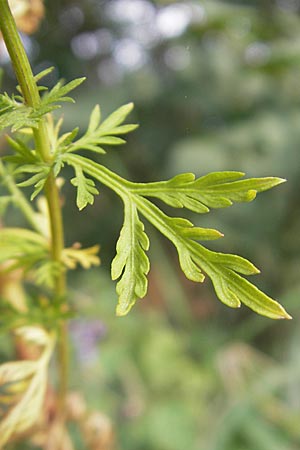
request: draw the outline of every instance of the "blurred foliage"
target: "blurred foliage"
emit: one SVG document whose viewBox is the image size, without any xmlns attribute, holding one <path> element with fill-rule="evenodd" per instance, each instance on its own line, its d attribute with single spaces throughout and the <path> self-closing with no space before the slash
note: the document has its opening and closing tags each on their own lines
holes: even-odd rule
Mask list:
<svg viewBox="0 0 300 450">
<path fill-rule="evenodd" d="M 78 240 L 89 246 L 100 240 L 102 267 L 90 275 L 78 273 L 70 282 L 73 287 L 75 307 L 89 316 L 87 320 L 78 317 L 72 324 L 74 363 L 73 388 L 84 390 L 90 405 L 106 412 L 114 420 L 119 446 L 123 450 L 203 450 L 295 450 L 300 447 L 299 423 L 300 415 L 299 381 L 300 375 L 298 319 L 299 315 L 300 225 L 300 107 L 299 71 L 300 65 L 300 3 L 296 0 L 233 1 L 109 0 L 48 0 L 47 17 L 38 33 L 27 41 L 35 73 L 52 64 L 56 69 L 47 79 L 51 87 L 61 75 L 68 80 L 82 75 L 89 79 L 80 89 L 75 107 L 65 109 L 65 124 L 68 129 L 77 125 L 85 126 L 96 99 L 106 113 L 122 103 L 134 100 L 136 120 L 142 125 L 130 138 L 125 150 L 110 152 L 109 164 L 133 180 L 158 180 L 191 169 L 199 176 L 215 170 L 241 170 L 252 176 L 274 175 L 289 179 L 285 186 L 265 194 L 250 205 L 241 205 L 211 214 L 213 226 L 225 232 L 225 239 L 213 245 L 214 249 L 233 252 L 237 249 L 263 269 L 262 288 L 279 299 L 294 317 L 294 323 L 275 323 L 247 312 L 229 311 L 217 303 L 209 285 L 200 286 L 183 280 L 173 259 L 174 254 L 165 241 L 154 241 L 151 249 L 153 265 L 148 299 L 127 319 L 115 319 L 113 311 L 115 300 L 114 288 L 107 275 L 121 219 L 113 194 L 103 191 L 93 207 L 79 215 L 65 187 L 65 213 L 69 245 Z M 81 347 L 95 317 L 100 318 L 104 332 L 87 338 L 86 347 Z M 0 54 L 5 70 L 4 83 L 8 90 L 15 84 L 1 47 Z M 0 351 L 4 359 L 8 353 L 10 344 L 5 340 Z M 200 217 L 198 226 L 207 226 L 206 217 Z M 12 210 L 11 221 L 18 220 Z"/>
</svg>

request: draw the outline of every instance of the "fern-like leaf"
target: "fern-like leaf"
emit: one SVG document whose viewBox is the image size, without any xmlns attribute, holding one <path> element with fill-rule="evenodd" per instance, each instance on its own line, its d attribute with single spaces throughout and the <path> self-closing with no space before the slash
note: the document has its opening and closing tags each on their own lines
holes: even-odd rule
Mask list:
<svg viewBox="0 0 300 450">
<path fill-rule="evenodd" d="M 36 423 L 41 413 L 47 386 L 47 378 L 48 365 L 54 346 L 54 337 L 50 335 L 40 328 L 28 327 L 19 330 L 23 332 L 22 338 L 33 341 L 43 348 L 41 355 L 38 360 L 27 360 L 11 362 L 6 363 L 0 366 L 0 414 L 1 418 L 0 427 L 0 447 L 2 448 L 11 440 L 22 434 L 29 428 Z"/>
<path fill-rule="evenodd" d="M 23 187 L 34 186 L 34 190 L 31 196 L 31 201 L 41 192 L 44 187 L 51 169 L 49 165 L 43 164 L 30 164 L 19 167 L 14 173 L 23 173 L 21 174 L 27 173 L 34 174 L 22 182 L 18 183 L 18 186 Z"/>
<path fill-rule="evenodd" d="M 117 253 L 112 262 L 111 272 L 113 281 L 119 278 L 116 289 L 119 296 L 119 301 L 116 312 L 120 316 L 126 315 L 138 298 L 142 298 L 146 295 L 147 289 L 147 275 L 149 271 L 149 260 L 145 252 L 149 249 L 149 240 L 144 230 L 144 226 L 138 216 L 136 207 L 130 198 L 125 198 L 124 203 L 125 210 L 124 215 L 124 222 L 116 248 Z"/>
<path fill-rule="evenodd" d="M 225 254 L 214 252 L 207 249 L 197 242 L 201 237 L 187 235 L 183 227 L 183 233 L 180 227 L 174 227 L 173 220 L 168 217 L 158 208 L 146 199 L 137 198 L 136 201 L 138 208 L 151 223 L 174 244 L 177 249 L 182 270 L 188 278 L 194 281 L 204 281 L 202 271 L 210 277 L 213 283 L 218 298 L 224 303 L 231 307 L 239 307 L 243 303 L 256 312 L 260 314 L 274 319 L 291 318 L 289 315 L 279 303 L 269 297 L 248 281 L 239 274 L 250 275 L 259 273 L 259 271 L 251 262 L 237 255 Z"/>
<path fill-rule="evenodd" d="M 145 184 L 133 183 L 125 180 L 105 167 L 82 156 L 67 154 L 64 161 L 71 165 L 79 165 L 85 173 L 93 177 L 115 191 L 122 199 L 126 198 L 125 205 L 125 221 L 117 246 L 117 258 L 113 264 L 112 276 L 114 280 L 123 275 L 117 286 L 120 302 L 117 311 L 120 316 L 126 314 L 137 299 L 145 295 L 147 287 L 146 276 L 149 266 L 144 251 L 146 247 L 137 240 L 138 231 L 144 230 L 138 217 L 137 210 L 164 235 L 174 244 L 178 252 L 180 265 L 187 278 L 202 283 L 206 274 L 211 278 L 218 298 L 229 306 L 238 307 L 243 303 L 258 313 L 271 318 L 291 318 L 280 304 L 262 292 L 242 276 L 255 274 L 259 272 L 253 264 L 240 256 L 211 252 L 196 241 L 200 240 L 215 239 L 222 236 L 218 231 L 196 227 L 186 219 L 169 217 L 149 200 L 145 197 L 157 197 L 174 206 L 186 207 L 199 212 L 207 212 L 209 207 L 219 208 L 231 205 L 235 201 L 250 201 L 255 197 L 256 193 L 270 188 L 284 181 L 279 178 L 268 178 L 239 180 L 244 174 L 237 172 L 213 173 L 196 180 L 192 174 L 184 174 L 165 182 Z M 134 274 L 135 262 L 140 256 L 140 269 Z M 136 229 L 134 223 L 140 224 Z M 176 203 L 178 195 L 181 199 Z"/>
<path fill-rule="evenodd" d="M 11 261 L 9 265 L 5 267 L 5 271 L 12 270 L 18 267 L 23 267 L 27 270 L 34 266 L 38 262 L 43 261 L 48 258 L 49 253 L 48 244 L 46 239 L 37 233 L 32 231 L 21 228 L 4 228 L 0 230 L 0 263 L 7 261 Z"/>
<path fill-rule="evenodd" d="M 18 131 L 19 129 L 27 127 L 37 128 L 39 121 L 39 116 L 34 109 L 28 106 L 17 100 L 16 96 L 11 98 L 5 93 L 0 95 L 0 132 L 6 128 L 11 128 L 12 132 Z"/>
<path fill-rule="evenodd" d="M 82 137 L 64 149 L 64 151 L 71 152 L 75 152 L 81 150 L 89 150 L 100 154 L 104 154 L 107 152 L 103 149 L 102 145 L 119 145 L 127 142 L 116 135 L 126 134 L 137 128 L 137 124 L 131 124 L 121 125 L 133 108 L 133 104 L 131 103 L 121 107 L 114 112 L 105 120 L 101 124 L 101 111 L 99 105 L 96 105 L 91 114 L 87 131 Z"/>
<path fill-rule="evenodd" d="M 239 180 L 246 174 L 239 172 L 214 172 L 197 179 L 195 179 L 195 175 L 191 173 L 186 173 L 178 175 L 169 180 L 155 183 L 135 183 L 132 190 L 136 193 L 148 197 L 155 197 L 174 207 L 180 208 L 184 207 L 198 213 L 205 213 L 209 212 L 209 208 L 222 208 L 230 206 L 235 202 L 250 202 L 255 198 L 257 193 L 271 188 L 285 181 L 284 179 L 274 177 L 258 178 L 252 178 L 244 180 Z"/>
<path fill-rule="evenodd" d="M 15 152 L 13 155 L 9 155 L 4 159 L 15 164 L 19 166 L 27 164 L 39 164 L 41 161 L 39 157 L 35 151 L 30 148 L 27 144 L 20 139 L 16 138 L 16 140 L 9 136 L 6 137 L 8 143 Z"/>
<path fill-rule="evenodd" d="M 39 115 L 43 115 L 55 109 L 60 108 L 59 103 L 64 102 L 69 102 L 74 103 L 74 100 L 70 97 L 66 95 L 72 91 L 85 81 L 85 77 L 75 79 L 65 85 L 63 80 L 61 80 L 49 91 L 44 94 L 41 100 L 41 103 L 38 109 Z"/>
<path fill-rule="evenodd" d="M 100 258 L 98 256 L 99 250 L 99 246 L 97 245 L 87 248 L 83 249 L 77 244 L 70 248 L 66 248 L 63 250 L 62 259 L 63 262 L 68 269 L 75 269 L 80 264 L 84 269 L 88 269 L 93 266 L 99 266 L 100 262 Z"/>
<path fill-rule="evenodd" d="M 72 180 L 71 178 L 71 182 L 77 189 L 77 194 L 76 203 L 79 210 L 81 210 L 89 204 L 93 205 L 94 201 L 94 195 L 100 194 L 98 193 L 100 192 L 96 189 L 94 181 L 90 179 L 85 177 L 81 168 L 79 165 L 75 165 L 75 171 L 76 175 Z"/>
</svg>

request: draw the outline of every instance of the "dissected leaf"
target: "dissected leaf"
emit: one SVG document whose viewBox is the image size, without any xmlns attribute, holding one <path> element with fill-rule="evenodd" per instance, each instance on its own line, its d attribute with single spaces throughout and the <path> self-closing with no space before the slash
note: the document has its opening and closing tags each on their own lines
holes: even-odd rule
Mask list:
<svg viewBox="0 0 300 450">
<path fill-rule="evenodd" d="M 116 248 L 117 253 L 112 262 L 111 271 L 113 281 L 119 278 L 116 289 L 119 296 L 119 301 L 116 312 L 120 316 L 126 315 L 138 298 L 142 298 L 146 295 L 147 289 L 147 275 L 150 267 L 148 258 L 145 253 L 149 247 L 149 240 L 144 230 L 144 225 L 139 219 L 135 205 L 128 198 L 124 202 L 125 211 L 124 212 L 124 222 Z"/>
<path fill-rule="evenodd" d="M 75 269 L 79 263 L 84 269 L 88 269 L 93 266 L 97 266 L 100 264 L 100 260 L 98 256 L 97 257 L 99 250 L 99 246 L 97 245 L 87 248 L 81 249 L 83 248 L 76 248 L 75 244 L 72 248 L 65 248 L 63 251 L 62 259 L 65 265 L 70 269 Z"/>
<path fill-rule="evenodd" d="M 95 185 L 94 181 L 90 179 L 85 177 L 82 170 L 80 166 L 75 166 L 75 170 L 76 176 L 72 180 L 71 178 L 71 182 L 77 189 L 77 196 L 76 203 L 79 210 L 81 210 L 89 204 L 93 205 L 94 201 L 94 195 L 100 194 Z"/>
<path fill-rule="evenodd" d="M 11 98 L 5 93 L 0 95 L 0 131 L 6 128 L 11 128 L 13 132 L 21 129 L 22 128 L 28 127 L 37 128 L 40 118 L 39 114 L 37 114 L 35 110 L 19 101 L 17 101 L 16 97 Z"/>
<path fill-rule="evenodd" d="M 41 286 L 45 286 L 48 288 L 53 289 L 55 286 L 55 282 L 61 273 L 64 269 L 63 264 L 54 260 L 45 258 L 44 260 L 39 259 L 36 263 L 34 269 L 31 274 L 31 279 L 36 285 Z"/>
<path fill-rule="evenodd" d="M 183 207 L 199 213 L 205 213 L 209 212 L 209 208 L 222 208 L 230 206 L 235 202 L 250 202 L 255 198 L 257 193 L 271 188 L 285 181 L 283 179 L 274 177 L 258 178 L 252 178 L 244 180 L 240 180 L 244 175 L 244 173 L 238 172 L 215 172 L 196 179 L 193 173 L 186 173 L 178 175 L 167 181 L 152 183 L 134 183 L 133 190 L 136 193 L 148 197 L 154 197 L 158 198 L 171 206 L 179 208 Z"/>
<path fill-rule="evenodd" d="M 210 251 L 196 241 L 200 240 L 215 239 L 223 235 L 217 231 L 193 226 L 191 222 L 181 218 L 172 218 L 168 216 L 146 198 L 147 192 L 147 185 L 128 182 L 105 167 L 82 156 L 69 154 L 65 160 L 69 165 L 79 164 L 83 171 L 92 176 L 115 191 L 119 195 L 130 199 L 131 208 L 135 207 L 163 234 L 174 244 L 178 252 L 181 267 L 188 279 L 200 282 L 204 280 L 204 272 L 212 279 L 218 298 L 231 307 L 237 307 L 243 303 L 258 313 L 271 318 L 291 318 L 281 305 L 263 293 L 240 275 L 251 275 L 259 272 L 252 263 L 239 256 L 219 253 Z M 164 183 L 172 183 L 176 186 L 188 183 L 197 183 L 201 188 L 206 189 L 206 202 L 211 206 L 217 207 L 229 205 L 231 201 L 247 201 L 252 196 L 251 192 L 266 190 L 282 182 L 282 179 L 274 178 L 251 179 L 238 181 L 244 174 L 237 172 L 226 172 L 210 174 L 195 181 L 193 174 L 182 174 Z M 131 233 L 127 232 L 130 227 L 126 227 L 126 241 L 121 233 L 120 240 L 118 261 L 122 261 L 129 253 L 134 254 L 137 244 L 133 227 Z M 119 293 L 126 297 L 125 287 L 132 291 L 133 281 L 132 276 L 124 271 L 122 288 L 123 292 L 119 286 Z M 124 315 L 131 307 L 123 309 Z M 118 278 L 113 270 L 113 279 Z M 138 296 L 131 295 L 135 302 Z M 125 249 L 123 257 L 121 253 L 123 247 Z M 156 183 L 151 183 L 149 187 L 156 185 Z"/>
<path fill-rule="evenodd" d="M 44 347 L 38 360 L 25 360 L 6 363 L 0 366 L 0 413 L 1 417 L 0 426 L 0 446 L 1 448 L 11 440 L 31 427 L 40 417 L 47 385 L 47 378 L 48 364 L 52 353 L 55 340 L 53 336 L 43 331 L 43 340 L 41 341 L 41 333 L 39 333 L 39 343 Z M 25 338 L 27 339 L 29 334 L 33 337 L 26 327 Z"/>
<path fill-rule="evenodd" d="M 16 154 L 6 157 L 6 160 L 15 163 L 19 165 L 32 164 L 40 164 L 40 159 L 34 150 L 33 150 L 28 146 L 22 140 L 18 138 L 14 139 L 8 135 L 6 138 L 10 146 L 15 150 Z"/>
<path fill-rule="evenodd" d="M 0 230 L 0 263 L 6 263 L 2 269 L 5 272 L 10 272 L 15 269 L 20 268 L 28 272 L 28 278 L 37 284 L 49 287 L 53 287 L 56 278 L 63 267 L 62 263 L 50 259 L 49 244 L 46 238 L 35 232 L 21 228 L 4 228 Z"/>
<path fill-rule="evenodd" d="M 63 151 L 72 152 L 83 150 L 89 150 L 100 154 L 104 154 L 106 153 L 102 146 L 103 145 L 120 145 L 126 142 L 125 140 L 118 137 L 115 135 L 120 135 L 128 133 L 138 127 L 136 126 L 138 125 L 132 124 L 121 125 L 133 108 L 133 103 L 121 107 L 111 114 L 105 121 L 101 123 L 101 111 L 99 105 L 96 105 L 91 114 L 88 128 L 85 134 L 75 142 L 70 143 L 69 147 L 63 149 Z"/>
<path fill-rule="evenodd" d="M 259 273 L 258 269 L 251 263 L 244 258 L 234 255 L 220 254 L 207 249 L 194 240 L 186 237 L 180 230 L 170 223 L 170 219 L 155 206 L 145 199 L 138 199 L 137 203 L 139 208 L 145 217 L 169 239 L 173 242 L 177 249 L 182 270 L 183 270 L 187 277 L 195 281 L 204 281 L 199 272 L 203 270 L 211 279 L 219 299 L 231 307 L 238 307 L 243 303 L 258 313 L 274 319 L 291 318 L 281 305 L 262 292 L 256 287 L 242 277 L 239 273 L 249 275 Z M 197 279 L 197 269 L 199 273 L 199 279 Z M 192 277 L 196 274 L 195 279 Z"/>
<path fill-rule="evenodd" d="M 101 132 L 111 130 L 115 128 L 121 124 L 133 109 L 134 105 L 133 103 L 129 103 L 120 107 L 115 111 L 108 116 L 102 123 L 100 127 L 100 128 L 103 131 Z"/>
<path fill-rule="evenodd" d="M 42 164 L 29 164 L 20 167 L 16 169 L 15 173 L 26 173 L 35 174 L 31 176 L 31 177 L 24 181 L 17 184 L 20 187 L 26 187 L 34 185 L 34 190 L 31 196 L 31 201 L 41 192 L 44 187 L 51 169 L 50 165 Z"/>
<path fill-rule="evenodd" d="M 85 81 L 85 77 L 80 77 L 82 78 L 75 79 L 65 85 L 63 80 L 61 80 L 49 91 L 44 94 L 41 100 L 41 103 L 38 110 L 40 114 L 44 114 L 60 107 L 59 102 L 70 102 L 74 103 L 74 100 L 70 97 L 66 95 L 76 88 Z"/>
<path fill-rule="evenodd" d="M 20 228 L 4 228 L 0 230 L 0 264 L 9 260 L 9 264 L 5 268 L 6 271 L 11 270 L 17 267 L 30 268 L 39 261 L 45 260 L 49 255 L 48 243 L 46 239 L 39 234 L 35 232 Z"/>
</svg>

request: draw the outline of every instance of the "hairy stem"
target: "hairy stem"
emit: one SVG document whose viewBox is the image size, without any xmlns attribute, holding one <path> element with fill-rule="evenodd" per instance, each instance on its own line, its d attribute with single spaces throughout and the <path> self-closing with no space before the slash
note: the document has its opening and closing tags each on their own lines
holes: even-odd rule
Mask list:
<svg viewBox="0 0 300 450">
<path fill-rule="evenodd" d="M 37 85 L 34 78 L 30 64 L 23 45 L 17 30 L 15 22 L 10 10 L 8 0 L 0 0 L 0 28 L 19 84 L 22 92 L 25 104 L 33 108 L 37 108 L 40 104 L 40 97 Z M 61 257 L 64 246 L 64 235 L 61 208 L 58 189 L 55 180 L 54 174 L 50 170 L 50 174 L 46 183 L 45 190 L 49 211 L 51 238 L 51 247 L 52 257 L 55 262 L 61 264 Z M 67 383 L 68 365 L 67 335 L 64 323 L 61 328 L 58 359 L 60 374 L 60 404 L 63 411 L 65 401 Z M 33 129 L 36 150 L 40 155 L 44 162 L 51 164 L 52 158 L 51 151 L 45 122 L 42 118 L 37 129 Z M 56 280 L 54 296 L 62 301 L 65 297 L 66 293 L 65 271 L 61 270 L 59 275 Z"/>
</svg>

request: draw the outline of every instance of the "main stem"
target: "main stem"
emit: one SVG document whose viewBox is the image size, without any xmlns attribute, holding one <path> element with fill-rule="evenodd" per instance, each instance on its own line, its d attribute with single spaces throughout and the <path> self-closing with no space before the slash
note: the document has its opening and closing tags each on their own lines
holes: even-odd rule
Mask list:
<svg viewBox="0 0 300 450">
<path fill-rule="evenodd" d="M 25 104 L 33 108 L 38 108 L 40 104 L 40 97 L 36 82 L 34 78 L 30 64 L 23 45 L 17 30 L 15 22 L 9 7 L 8 0 L 0 0 L 0 28 L 19 84 L 24 98 Z M 52 260 L 61 265 L 61 258 L 64 245 L 64 235 L 61 208 L 59 194 L 52 169 L 45 185 L 45 193 L 48 205 L 50 221 L 51 244 Z M 65 323 L 61 328 L 59 343 L 59 354 L 58 359 L 60 374 L 60 401 L 61 413 L 63 414 L 67 388 L 68 368 L 67 334 Z M 33 129 L 36 151 L 38 152 L 45 163 L 51 164 L 52 160 L 51 150 L 47 133 L 46 125 L 44 119 L 42 118 L 37 129 Z M 64 301 L 66 294 L 66 284 L 65 273 L 62 269 L 59 275 L 56 279 L 54 293 L 55 297 Z"/>
</svg>

